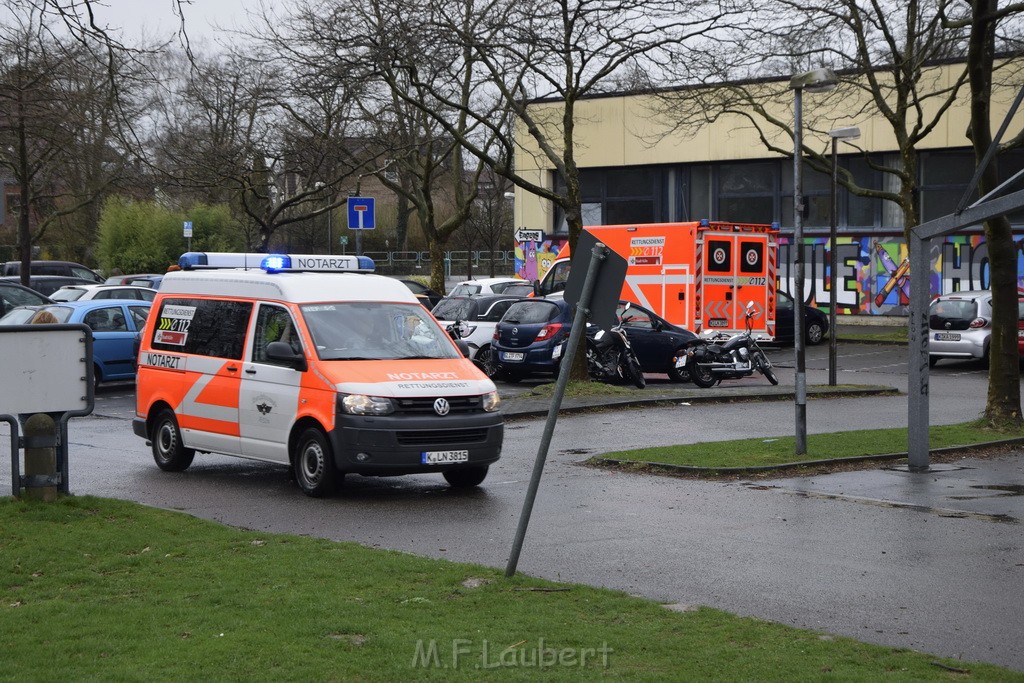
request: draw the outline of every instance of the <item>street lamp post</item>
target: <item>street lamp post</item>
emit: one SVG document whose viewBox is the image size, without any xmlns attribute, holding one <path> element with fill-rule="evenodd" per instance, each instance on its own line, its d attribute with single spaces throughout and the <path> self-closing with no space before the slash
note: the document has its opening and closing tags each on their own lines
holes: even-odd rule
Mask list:
<svg viewBox="0 0 1024 683">
<path fill-rule="evenodd" d="M 794 157 L 793 162 L 794 184 L 794 264 L 795 268 L 794 323 L 794 343 L 796 363 L 795 384 L 796 427 L 795 434 L 795 451 L 798 456 L 807 453 L 806 440 L 806 362 L 804 340 L 805 319 L 804 310 L 805 297 L 804 290 L 803 237 L 802 156 L 802 94 L 805 90 L 810 93 L 828 92 L 838 84 L 838 78 L 831 69 L 823 68 L 792 76 L 789 87 L 795 92 L 794 111 L 795 115 L 794 130 Z"/>
<path fill-rule="evenodd" d="M 829 133 L 831 140 L 831 156 L 832 160 L 830 241 L 829 245 L 830 253 L 830 274 L 829 278 L 830 288 L 830 311 L 829 386 L 835 386 L 837 382 L 837 341 L 836 337 L 837 279 L 838 260 L 836 251 L 838 214 L 838 161 L 837 148 L 839 139 L 850 140 L 859 138 L 860 130 L 856 127 L 832 129 Z"/>
</svg>

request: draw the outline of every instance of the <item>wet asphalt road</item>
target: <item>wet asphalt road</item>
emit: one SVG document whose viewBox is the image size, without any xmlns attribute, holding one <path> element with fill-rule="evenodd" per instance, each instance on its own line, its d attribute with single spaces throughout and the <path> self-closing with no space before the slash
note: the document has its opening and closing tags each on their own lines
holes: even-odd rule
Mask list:
<svg viewBox="0 0 1024 683">
<path fill-rule="evenodd" d="M 622 448 L 792 433 L 795 409 L 787 402 L 677 405 L 560 417 L 518 570 L 529 574 L 618 589 L 668 603 L 699 604 L 869 641 L 1024 669 L 1024 649 L 1020 645 L 1024 593 L 1023 464 L 1017 455 L 990 460 L 966 460 L 919 475 L 886 469 L 800 478 L 772 478 L 742 481 L 698 481 L 604 471 L 580 466 L 587 455 Z M 542 431 L 543 420 L 519 420 L 508 423 L 504 455 L 479 491 L 451 491 L 437 475 L 387 479 L 348 477 L 343 494 L 327 501 L 301 496 L 282 468 L 219 456 L 200 456 L 186 473 L 168 474 L 157 470 L 143 442 L 131 433 L 132 393 L 130 385 L 103 390 L 94 415 L 71 421 L 71 492 L 129 499 L 247 528 L 322 537 L 504 568 Z M 906 426 L 906 399 L 903 395 L 810 401 L 807 408 L 809 433 L 873 426 Z M 958 422 L 976 416 L 984 404 L 984 370 L 965 363 L 938 366 L 932 373 L 932 423 Z M 841 365 L 843 383 L 886 383 L 906 389 L 899 351 L 853 346 Z M 820 352 L 808 361 L 809 383 L 823 382 Z M 9 483 L 8 441 L 5 437 L 0 477 Z M 782 369 L 779 379 L 792 384 L 792 370 Z M 752 393 L 764 381 L 750 378 Z M 780 364 L 791 351 L 779 351 Z"/>
</svg>

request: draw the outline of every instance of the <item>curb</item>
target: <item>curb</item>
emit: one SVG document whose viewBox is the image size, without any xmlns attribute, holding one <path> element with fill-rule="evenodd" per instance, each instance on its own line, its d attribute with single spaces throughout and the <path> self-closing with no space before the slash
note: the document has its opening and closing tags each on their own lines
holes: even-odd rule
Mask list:
<svg viewBox="0 0 1024 683">
<path fill-rule="evenodd" d="M 620 468 L 629 468 L 640 467 L 669 473 L 686 474 L 704 474 L 708 475 L 723 474 L 753 474 L 797 468 L 864 462 L 881 462 L 908 458 L 907 452 L 892 453 L 799 461 L 774 465 L 735 467 L 705 467 L 632 460 L 623 460 L 595 456 L 587 460 L 585 464 L 599 467 Z M 987 448 L 1024 445 L 1024 436 L 1007 439 L 973 444 L 929 449 L 929 455 L 954 455 L 958 453 L 969 454 L 977 450 Z"/>
<path fill-rule="evenodd" d="M 575 414 L 605 410 L 611 410 L 648 405 L 652 406 L 673 404 L 681 402 L 693 403 L 730 403 L 775 400 L 795 400 L 795 390 L 764 394 L 739 393 L 733 394 L 724 394 L 711 388 L 700 393 L 692 391 L 675 395 L 661 395 L 653 397 L 594 399 L 569 399 L 560 406 L 559 414 Z M 845 389 L 816 388 L 810 387 L 807 394 L 809 398 L 834 398 L 858 396 L 898 395 L 900 391 L 893 387 L 873 386 L 875 387 L 852 387 Z M 517 410 L 513 405 L 502 409 L 505 419 L 520 419 L 546 417 L 549 411 L 550 398 L 534 397 L 523 398 L 513 397 L 504 400 L 508 403 L 532 401 L 538 403 L 536 407 L 525 406 Z"/>
</svg>

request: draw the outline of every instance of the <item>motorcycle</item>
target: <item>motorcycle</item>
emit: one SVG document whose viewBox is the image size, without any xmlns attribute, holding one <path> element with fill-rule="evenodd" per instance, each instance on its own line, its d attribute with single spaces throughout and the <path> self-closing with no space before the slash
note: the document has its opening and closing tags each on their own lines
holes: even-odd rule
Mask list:
<svg viewBox="0 0 1024 683">
<path fill-rule="evenodd" d="M 746 308 L 746 332 L 734 335 L 722 344 L 715 343 L 703 338 L 698 338 L 688 342 L 686 352 L 676 359 L 676 369 L 688 369 L 692 382 L 700 388 L 709 388 L 726 379 L 737 379 L 751 375 L 756 368 L 774 386 L 779 382 L 766 355 L 752 336 L 752 319 L 755 313 L 753 302 L 749 302 Z"/>
<path fill-rule="evenodd" d="M 647 385 L 642 369 L 620 320 L 618 324 L 607 330 L 598 330 L 592 339 L 588 337 L 586 355 L 589 374 L 594 379 L 610 383 L 629 382 L 638 388 L 643 388 Z"/>
</svg>

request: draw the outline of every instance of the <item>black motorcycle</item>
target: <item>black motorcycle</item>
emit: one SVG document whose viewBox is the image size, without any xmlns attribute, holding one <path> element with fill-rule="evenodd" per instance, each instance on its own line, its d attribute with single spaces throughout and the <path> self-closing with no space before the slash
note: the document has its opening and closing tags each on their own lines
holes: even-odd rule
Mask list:
<svg viewBox="0 0 1024 683">
<path fill-rule="evenodd" d="M 701 338 L 687 342 L 687 351 L 676 359 L 676 369 L 688 369 L 692 383 L 702 388 L 709 388 L 726 379 L 737 379 L 751 375 L 756 370 L 766 377 L 773 386 L 779 382 L 766 355 L 752 336 L 752 317 L 756 313 L 752 301 L 747 306 L 745 321 L 747 329 L 745 333 L 737 334 L 720 344 Z"/>
<path fill-rule="evenodd" d="M 638 388 L 645 388 L 646 382 L 641 366 L 623 329 L 620 321 L 617 325 L 608 330 L 599 330 L 591 337 L 587 338 L 587 358 L 588 372 L 593 379 L 613 383 L 629 382 Z"/>
</svg>

